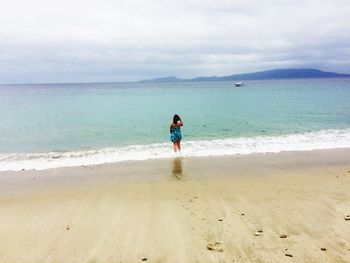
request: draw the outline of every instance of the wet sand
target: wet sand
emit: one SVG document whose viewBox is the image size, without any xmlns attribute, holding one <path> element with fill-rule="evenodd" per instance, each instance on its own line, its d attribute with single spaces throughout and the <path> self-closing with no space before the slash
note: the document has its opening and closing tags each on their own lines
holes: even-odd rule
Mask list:
<svg viewBox="0 0 350 263">
<path fill-rule="evenodd" d="M 350 262 L 350 221 L 345 218 L 350 212 L 350 149 L 331 150 L 223 157 L 189 158 L 130 162 L 93 166 L 35 171 L 7 172 L 0 174 L 0 262 L 14 263 L 19 262 L 153 262 Z"/>
</svg>

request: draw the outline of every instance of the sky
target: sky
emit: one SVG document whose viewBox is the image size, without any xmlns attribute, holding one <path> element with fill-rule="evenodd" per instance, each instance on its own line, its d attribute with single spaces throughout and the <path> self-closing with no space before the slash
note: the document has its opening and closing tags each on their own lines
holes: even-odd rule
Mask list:
<svg viewBox="0 0 350 263">
<path fill-rule="evenodd" d="M 69 82 L 108 82 L 133 81 L 175 75 L 182 78 L 190 78 L 200 76 L 220 76 L 281 68 L 303 68 L 308 67 L 343 73 L 350 73 L 350 0 L 344 0 L 175 0 L 171 1 L 165 0 L 101 0 L 97 1 L 83 0 L 0 0 L 0 83 L 46 83 Z"/>
</svg>

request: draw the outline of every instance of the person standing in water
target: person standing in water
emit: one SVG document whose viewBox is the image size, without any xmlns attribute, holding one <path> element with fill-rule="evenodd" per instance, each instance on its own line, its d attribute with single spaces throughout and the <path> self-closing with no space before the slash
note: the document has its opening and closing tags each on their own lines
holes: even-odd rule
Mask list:
<svg viewBox="0 0 350 263">
<path fill-rule="evenodd" d="M 183 126 L 183 123 L 180 117 L 176 114 L 173 117 L 173 121 L 170 125 L 170 135 L 171 133 L 170 139 L 173 143 L 173 148 L 175 153 L 181 150 L 181 140 L 182 138 L 181 131 L 180 127 Z"/>
</svg>

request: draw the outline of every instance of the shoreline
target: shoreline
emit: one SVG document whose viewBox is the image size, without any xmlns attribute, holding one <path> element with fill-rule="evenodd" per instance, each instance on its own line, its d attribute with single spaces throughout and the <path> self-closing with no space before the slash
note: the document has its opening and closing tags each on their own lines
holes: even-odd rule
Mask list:
<svg viewBox="0 0 350 263">
<path fill-rule="evenodd" d="M 39 169 L 31 168 L 33 169 L 10 170 L 0 171 L 0 176 L 8 174 L 15 175 L 26 173 L 44 173 L 50 171 L 59 171 L 72 170 L 87 168 L 95 169 L 103 167 L 110 167 L 130 165 L 134 164 L 138 165 L 139 164 L 154 163 L 171 162 L 175 159 L 188 160 L 217 160 L 222 159 L 226 160 L 229 159 L 233 160 L 238 159 L 242 160 L 249 159 L 271 158 L 278 157 L 276 158 L 284 157 L 286 161 L 289 157 L 298 156 L 303 156 L 307 157 L 310 153 L 314 157 L 319 154 L 321 158 L 325 156 L 329 157 L 329 156 L 334 154 L 341 158 L 336 159 L 334 156 L 330 158 L 325 158 L 333 164 L 347 163 L 347 159 L 342 157 L 347 154 L 350 154 L 350 147 L 343 147 L 341 148 L 319 149 L 290 151 L 270 152 L 259 153 L 261 152 L 254 153 L 240 154 L 215 155 L 205 156 L 175 156 L 160 158 L 155 158 L 136 160 L 127 160 L 121 161 L 92 164 L 71 166 L 66 166 L 43 169 Z M 302 159 L 297 161 L 303 163 Z M 325 159 L 321 160 L 325 161 Z"/>
<path fill-rule="evenodd" d="M 182 156 L 187 158 L 198 157 L 205 157 L 242 155 L 257 154 L 320 150 L 350 148 L 350 129 L 330 129 L 311 132 L 284 134 L 274 136 L 270 135 L 250 137 L 243 137 L 207 140 L 189 141 L 185 140 L 182 144 L 183 147 Z M 15 171 L 36 169 L 41 170 L 64 167 L 75 167 L 83 165 L 96 165 L 110 163 L 129 161 L 139 161 L 168 159 L 174 158 L 174 154 L 170 143 L 154 143 L 143 145 L 139 144 L 116 147 L 110 147 L 98 149 L 92 149 L 65 151 L 64 152 L 56 151 L 49 152 L 17 153 L 0 154 L 0 171 Z"/>
<path fill-rule="evenodd" d="M 0 262 L 139 262 L 146 258 L 148 262 L 245 262 L 249 261 L 266 262 L 346 262 L 350 261 L 350 222 L 343 218 L 350 213 L 350 149 L 325 150 L 216 157 L 200 157 L 124 162 L 94 166 L 62 168 L 37 171 L 6 172 L 0 175 L 0 245 Z M 286 234 L 286 238 L 279 237 Z"/>
</svg>

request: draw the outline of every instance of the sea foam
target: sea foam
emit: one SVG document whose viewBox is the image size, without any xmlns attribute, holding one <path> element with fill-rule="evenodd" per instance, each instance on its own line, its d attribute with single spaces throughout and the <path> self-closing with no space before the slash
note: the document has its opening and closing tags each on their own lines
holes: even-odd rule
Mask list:
<svg viewBox="0 0 350 263">
<path fill-rule="evenodd" d="M 183 157 L 217 156 L 258 153 L 276 153 L 284 151 L 301 151 L 340 148 L 350 148 L 350 129 L 342 130 L 326 130 L 315 132 L 304 133 L 273 136 L 267 136 L 232 138 L 212 140 L 184 141 L 182 144 L 183 148 L 182 153 Z M 30 169 L 35 169 L 39 170 L 62 167 L 69 167 L 85 165 L 93 165 L 116 162 L 126 161 L 169 158 L 173 157 L 172 146 L 170 143 L 157 143 L 159 144 L 141 145 L 132 145 L 123 147 L 107 148 L 92 150 L 87 150 L 64 152 L 30 153 L 6 154 L 0 154 L 0 171 Z"/>
</svg>

